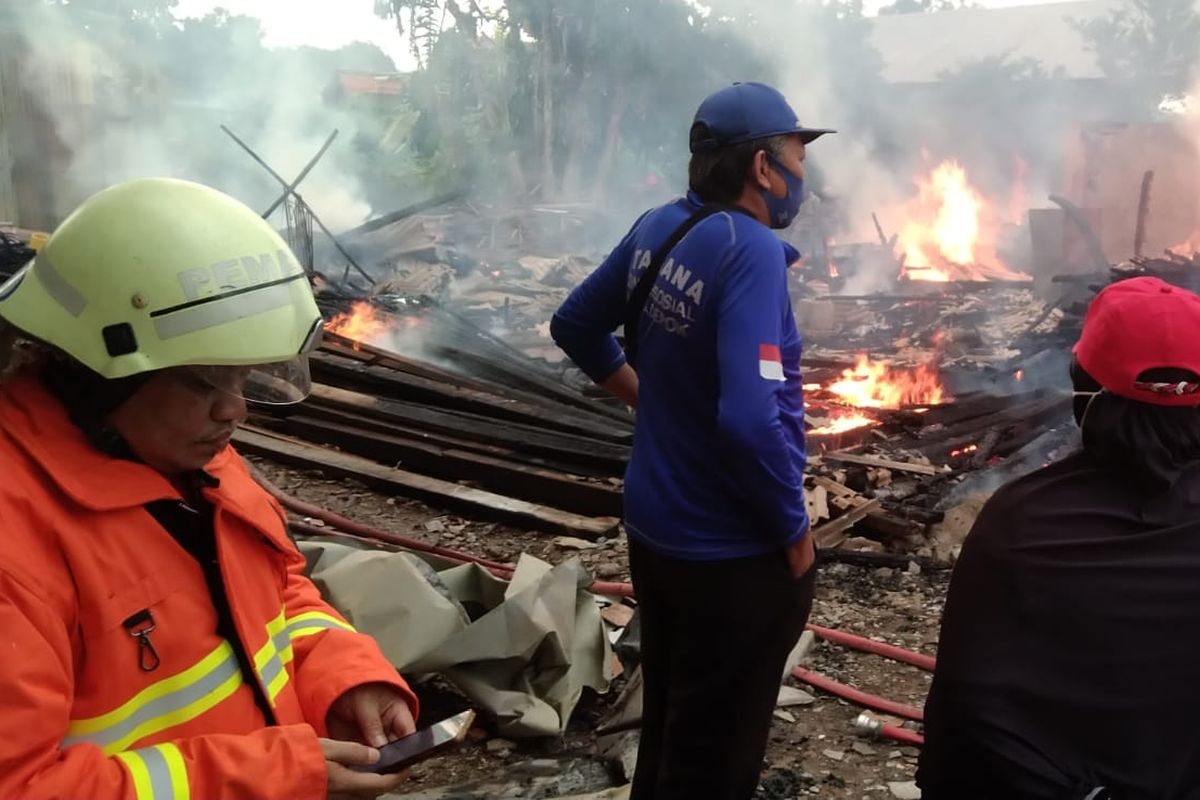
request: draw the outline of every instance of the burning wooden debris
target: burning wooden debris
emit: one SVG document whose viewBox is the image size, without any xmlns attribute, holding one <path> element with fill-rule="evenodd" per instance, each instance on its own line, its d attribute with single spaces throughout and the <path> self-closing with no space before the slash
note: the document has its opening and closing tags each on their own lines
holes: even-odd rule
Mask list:
<svg viewBox="0 0 1200 800">
<path fill-rule="evenodd" d="M 584 392 L 582 382 L 571 384 L 568 371 L 533 359 L 431 299 L 380 295 L 369 301 L 338 301 L 328 307 L 327 341 L 311 361 L 316 385 L 309 400 L 285 416 L 257 412 L 239 443 L 243 449 L 295 465 L 312 467 L 484 517 L 586 538 L 612 535 L 621 512 L 621 481 L 632 437 L 631 415 Z M 943 517 L 942 503 L 967 476 L 1013 456 L 1067 416 L 1069 396 L 1025 385 L 1017 369 L 997 380 L 1007 365 L 976 352 L 978 362 L 945 373 L 939 364 L 954 347 L 944 334 L 930 333 L 926 350 L 913 345 L 924 338 L 914 331 L 898 336 L 892 327 L 894 356 L 921 356 L 914 364 L 861 352 L 840 355 L 820 344 L 804 362 L 810 454 L 809 511 L 820 546 L 878 558 L 949 555 L 936 549 L 930 531 Z M 1025 331 L 1038 308 L 1019 298 L 1024 314 L 994 335 Z M 938 314 L 928 324 L 946 323 L 946 314 Z M 897 311 L 896 320 L 905 327 L 909 319 Z"/>
<path fill-rule="evenodd" d="M 965 169 L 954 160 L 941 162 L 928 176 L 916 179 L 918 194 L 899 210 L 904 220 L 896 244 L 901 266 L 901 277 L 907 280 L 940 282 L 965 281 L 1031 281 L 1032 277 L 1008 267 L 996 252 L 996 242 L 1001 219 L 970 183 Z"/>
<path fill-rule="evenodd" d="M 509 348 L 433 303 L 414 303 L 402 314 L 362 302 L 331 318 L 324 347 L 310 358 L 316 386 L 304 404 L 283 414 L 256 412 L 237 440 L 241 449 L 296 466 L 313 468 L 495 520 L 592 539 L 613 533 L 621 510 L 620 482 L 633 433 L 630 415 L 581 394 Z M 429 361 L 413 359 L 368 344 L 375 337 L 410 332 L 421 325 L 432 329 Z M 434 359 L 474 368 L 475 376 L 437 366 Z"/>
<path fill-rule="evenodd" d="M 1115 266 L 1111 271 L 1111 278 L 1115 280 L 1146 275 L 1158 277 L 1169 283 L 1194 291 L 1200 291 L 1200 233 L 1195 239 L 1165 250 L 1162 255 L 1157 257 L 1135 256 L 1123 263 Z"/>
</svg>

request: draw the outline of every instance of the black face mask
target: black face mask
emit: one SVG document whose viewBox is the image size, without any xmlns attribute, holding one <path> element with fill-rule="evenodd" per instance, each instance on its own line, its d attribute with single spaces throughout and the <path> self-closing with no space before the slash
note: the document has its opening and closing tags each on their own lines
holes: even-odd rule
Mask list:
<svg viewBox="0 0 1200 800">
<path fill-rule="evenodd" d="M 1173 487 L 1183 473 L 1200 466 L 1200 408 L 1156 406 L 1127 399 L 1105 390 L 1076 361 L 1070 368 L 1075 393 L 1073 407 L 1075 419 L 1080 428 L 1084 451 L 1104 467 L 1121 473 L 1133 482 L 1150 491 L 1165 491 Z"/>
</svg>

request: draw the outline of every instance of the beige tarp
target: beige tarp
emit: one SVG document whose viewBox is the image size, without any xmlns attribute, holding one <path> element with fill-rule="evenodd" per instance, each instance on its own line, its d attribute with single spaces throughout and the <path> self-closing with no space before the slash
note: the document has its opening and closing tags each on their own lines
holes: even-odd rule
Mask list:
<svg viewBox="0 0 1200 800">
<path fill-rule="evenodd" d="M 612 677 L 612 653 L 594 597 L 587 589 L 591 579 L 576 559 L 554 566 L 523 554 L 511 582 L 500 580 L 476 565 L 451 565 L 409 553 L 370 549 L 353 540 L 326 538 L 298 542 L 309 563 L 311 576 L 327 600 L 362 631 L 376 637 L 385 655 L 408 677 L 438 672 L 478 706 L 496 716 L 503 736 L 548 735 L 562 733 L 585 687 L 605 692 Z"/>
</svg>

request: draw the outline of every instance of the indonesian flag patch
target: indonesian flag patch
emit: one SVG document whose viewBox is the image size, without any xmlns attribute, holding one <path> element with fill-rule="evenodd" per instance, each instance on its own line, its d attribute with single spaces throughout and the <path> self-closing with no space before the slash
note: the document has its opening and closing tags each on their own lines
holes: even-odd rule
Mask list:
<svg viewBox="0 0 1200 800">
<path fill-rule="evenodd" d="M 760 344 L 759 372 L 763 379 L 781 382 L 785 380 L 780 350 L 777 345 Z"/>
</svg>

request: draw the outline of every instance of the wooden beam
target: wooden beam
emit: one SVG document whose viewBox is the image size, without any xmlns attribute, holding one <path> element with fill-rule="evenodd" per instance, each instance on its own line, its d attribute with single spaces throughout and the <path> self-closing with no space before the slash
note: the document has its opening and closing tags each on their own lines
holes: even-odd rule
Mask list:
<svg viewBox="0 0 1200 800">
<path fill-rule="evenodd" d="M 922 475 L 931 476 L 937 475 L 945 470 L 931 465 L 902 462 L 869 456 L 858 455 L 845 453 L 832 452 L 823 454 L 821 458 L 826 461 L 830 461 L 853 464 L 906 472 Z"/>
<path fill-rule="evenodd" d="M 837 547 L 846 539 L 846 532 L 873 511 L 879 510 L 882 503 L 881 499 L 877 498 L 868 501 L 845 513 L 836 519 L 818 526 L 810 532 L 817 546 L 823 549 Z"/>
<path fill-rule="evenodd" d="M 327 331 L 324 335 L 321 347 L 322 352 L 372 366 L 378 366 L 388 370 L 403 372 L 458 387 L 502 396 L 532 405 L 555 409 L 574 408 L 542 392 L 523 391 L 512 386 L 454 372 L 417 359 L 410 358 L 375 346 L 353 340 Z M 606 402 L 599 402 L 598 397 L 611 398 L 601 387 L 591 385 L 583 390 L 584 397 L 594 402 L 590 407 L 576 409 L 581 413 L 598 417 L 629 430 L 633 428 L 634 420 L 631 414 Z M 594 392 L 597 397 L 591 397 L 589 392 Z"/>
<path fill-rule="evenodd" d="M 867 503 L 867 498 L 850 488 L 832 479 L 819 475 L 810 475 L 805 476 L 817 486 L 824 487 L 830 494 L 842 497 L 852 497 L 861 502 L 855 504 Z"/>
<path fill-rule="evenodd" d="M 619 419 L 628 420 L 628 414 L 587 397 L 562 381 L 561 377 L 498 338 L 482 330 L 451 310 L 441 306 L 428 308 L 426 318 L 435 323 L 438 329 L 454 334 L 458 341 L 452 344 L 439 340 L 430 348 L 436 355 L 447 358 L 480 376 L 493 378 L 506 385 L 512 385 L 555 398 L 565 403 Z"/>
<path fill-rule="evenodd" d="M 266 427 L 318 444 L 334 446 L 343 451 L 445 480 L 464 480 L 478 482 L 483 488 L 514 497 L 589 516 L 619 516 L 622 512 L 622 492 L 609 483 L 584 481 L 567 474 L 454 448 L 444 447 L 401 436 L 366 430 L 350 425 L 315 419 L 300 414 L 270 421 Z"/>
<path fill-rule="evenodd" d="M 623 427 L 610 420 L 560 404 L 533 405 L 507 396 L 448 384 L 432 379 L 382 367 L 368 365 L 322 353 L 315 353 L 309 358 L 314 378 L 322 382 L 349 388 L 363 388 L 373 394 L 448 410 L 459 410 L 483 416 L 535 425 L 545 430 L 555 430 L 618 443 L 629 443 L 632 439 L 632 427 L 627 423 Z"/>
<path fill-rule="evenodd" d="M 589 539 L 612 535 L 617 529 L 620 520 L 614 517 L 587 517 L 413 473 L 383 466 L 367 459 L 310 444 L 261 429 L 245 426 L 235 432 L 234 441 L 240 450 L 269 458 L 278 462 L 309 469 L 318 469 L 330 474 L 357 480 L 369 486 L 489 520 Z"/>
<path fill-rule="evenodd" d="M 518 448 L 491 444 L 461 436 L 439 433 L 414 426 L 404 425 L 395 420 L 385 420 L 310 403 L 304 405 L 300 413 L 307 417 L 350 426 L 359 430 L 403 437 L 438 447 L 456 449 L 516 462 L 544 469 L 594 478 L 605 479 L 617 476 L 612 469 L 606 469 L 567 460 L 534 454 Z M 249 422 L 262 427 L 278 429 L 278 420 L 287 418 L 252 411 Z"/>
<path fill-rule="evenodd" d="M 925 527 L 918 522 L 902 518 L 883 510 L 877 510 L 870 513 L 860 521 L 864 529 L 873 531 L 882 536 L 885 542 L 923 533 Z"/>
<path fill-rule="evenodd" d="M 307 402 L 363 414 L 387 421 L 395 421 L 451 435 L 463 436 L 492 444 L 496 444 L 608 469 L 612 475 L 622 475 L 629 457 L 630 447 L 569 434 L 548 431 L 520 423 L 499 421 L 463 412 L 447 412 L 412 403 L 388 400 L 320 384 L 314 385 Z"/>
</svg>

